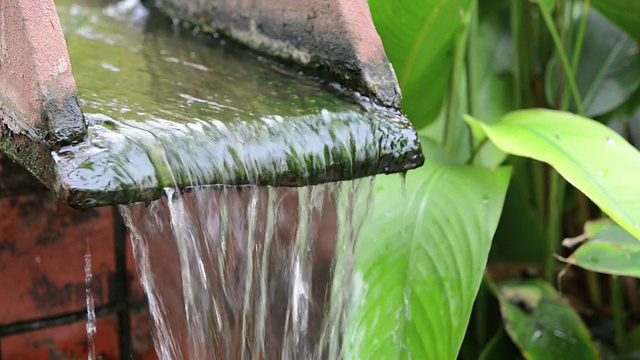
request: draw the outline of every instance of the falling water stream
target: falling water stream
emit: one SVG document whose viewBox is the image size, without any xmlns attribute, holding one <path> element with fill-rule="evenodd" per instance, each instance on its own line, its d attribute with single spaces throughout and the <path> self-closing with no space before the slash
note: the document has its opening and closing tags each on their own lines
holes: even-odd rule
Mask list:
<svg viewBox="0 0 640 360">
<path fill-rule="evenodd" d="M 134 254 L 143 285 L 147 294 L 154 323 L 157 350 L 163 359 L 339 359 L 341 353 L 340 336 L 348 309 L 355 243 L 366 212 L 356 212 L 355 208 L 366 209 L 371 205 L 373 179 L 368 179 L 298 188 L 253 187 L 203 187 L 184 193 L 167 188 L 165 197 L 150 204 L 136 204 L 120 207 L 133 236 Z"/>
<path fill-rule="evenodd" d="M 165 26 L 165 19 L 154 20 L 137 0 L 115 2 L 104 9 L 98 0 L 56 2 L 62 22 L 79 91 L 79 100 L 90 129 L 86 142 L 60 149 L 55 155 L 60 178 L 72 188 L 68 191 L 85 205 L 139 202 L 119 207 L 130 231 L 136 265 L 149 302 L 156 350 L 162 360 L 255 359 L 340 359 L 342 354 L 341 338 L 347 322 L 351 300 L 355 245 L 373 199 L 373 174 L 411 169 L 420 145 L 406 119 L 344 98 L 315 80 L 244 51 L 231 48 L 222 40 L 194 38 Z M 95 315 L 90 311 L 87 332 L 91 340 L 95 329 Z M 90 254 L 86 255 L 87 279 L 90 283 Z M 87 306 L 92 310 L 92 299 L 88 291 Z"/>
</svg>

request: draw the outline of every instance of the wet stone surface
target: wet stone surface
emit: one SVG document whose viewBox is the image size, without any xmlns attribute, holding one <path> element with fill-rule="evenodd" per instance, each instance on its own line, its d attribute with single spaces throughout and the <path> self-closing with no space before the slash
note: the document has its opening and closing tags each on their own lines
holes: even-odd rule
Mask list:
<svg viewBox="0 0 640 360">
<path fill-rule="evenodd" d="M 122 2 L 103 8 L 94 2 L 57 1 L 57 4 L 79 93 L 79 100 L 89 126 L 88 139 L 80 144 L 65 147 L 53 153 L 57 182 L 51 186 L 59 196 L 77 208 L 152 200 L 160 196 L 163 188 L 174 184 L 183 189 L 202 184 L 298 186 L 404 171 L 420 165 L 423 161 L 418 138 L 406 119 L 400 114 L 367 105 L 367 100 L 341 94 L 332 86 L 230 44 L 227 40 L 197 36 L 173 28 L 166 18 L 151 13 L 135 1 Z"/>
</svg>

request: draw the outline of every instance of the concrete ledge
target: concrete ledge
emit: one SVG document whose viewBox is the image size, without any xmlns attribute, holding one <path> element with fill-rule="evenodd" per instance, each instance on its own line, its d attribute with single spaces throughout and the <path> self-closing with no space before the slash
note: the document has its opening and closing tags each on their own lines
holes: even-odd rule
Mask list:
<svg viewBox="0 0 640 360">
<path fill-rule="evenodd" d="M 375 29 L 366 0 L 162 0 L 155 0 L 155 5 L 171 16 L 199 27 L 206 32 L 221 32 L 258 51 L 310 67 L 314 67 L 338 77 L 341 83 L 372 98 L 382 105 L 398 109 L 401 97 L 395 74 L 387 58 L 381 41 Z"/>
<path fill-rule="evenodd" d="M 0 110 L 3 124 L 16 134 L 26 135 L 35 140 L 42 141 L 52 146 L 69 143 L 79 140 L 86 134 L 86 129 L 76 96 L 77 92 L 73 76 L 64 38 L 53 0 L 27 0 L 23 1 L 0 1 Z"/>
</svg>

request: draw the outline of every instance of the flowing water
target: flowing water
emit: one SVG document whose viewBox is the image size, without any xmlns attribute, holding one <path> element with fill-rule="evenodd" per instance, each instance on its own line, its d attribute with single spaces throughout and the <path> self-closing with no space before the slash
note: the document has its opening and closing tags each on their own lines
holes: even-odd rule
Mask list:
<svg viewBox="0 0 640 360">
<path fill-rule="evenodd" d="M 120 209 L 130 231 L 136 264 L 148 299 L 153 322 L 155 347 L 162 359 L 340 359 L 342 352 L 341 336 L 346 326 L 353 280 L 354 250 L 368 209 L 372 206 L 373 175 L 410 169 L 421 163 L 419 140 L 403 116 L 371 106 L 354 96 L 345 101 L 344 93 L 331 90 L 325 84 L 267 60 L 231 47 L 221 39 L 202 39 L 171 28 L 163 17 L 156 21 L 137 0 L 113 1 L 82 1 L 56 0 L 66 37 L 82 109 L 89 124 L 89 136 L 86 142 L 61 149 L 55 154 L 61 185 L 76 205 L 87 206 L 121 203 Z M 91 320 L 86 329 L 90 338 L 96 330 Z M 90 255 L 87 276 L 90 283 Z"/>
<path fill-rule="evenodd" d="M 155 329 L 156 348 L 163 359 L 339 359 L 341 352 L 340 336 L 348 313 L 354 258 L 354 248 L 366 211 L 355 211 L 371 207 L 373 178 L 299 188 L 247 187 L 205 187 L 182 193 L 171 189 L 166 189 L 166 196 L 148 205 L 138 204 L 123 206 L 121 210 L 132 233 L 135 257 L 149 301 Z"/>
</svg>

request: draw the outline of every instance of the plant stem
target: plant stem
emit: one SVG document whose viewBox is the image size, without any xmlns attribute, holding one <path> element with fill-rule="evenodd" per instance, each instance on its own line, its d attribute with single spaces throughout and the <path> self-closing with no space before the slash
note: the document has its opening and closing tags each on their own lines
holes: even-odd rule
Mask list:
<svg viewBox="0 0 640 360">
<path fill-rule="evenodd" d="M 523 107 L 523 99 L 525 88 L 523 85 L 527 83 L 523 79 L 526 67 L 523 66 L 526 54 L 521 53 L 520 49 L 521 45 L 521 39 L 523 35 L 522 26 L 523 26 L 522 17 L 522 0 L 512 0 L 510 8 L 511 25 L 511 45 L 513 62 L 512 65 L 512 70 L 514 74 L 514 106 L 518 109 Z"/>
<path fill-rule="evenodd" d="M 593 306 L 597 308 L 601 307 L 603 302 L 602 297 L 602 288 L 600 284 L 600 280 L 597 273 L 590 271 L 586 271 L 587 290 L 588 290 L 590 300 Z"/>
<path fill-rule="evenodd" d="M 568 59 L 561 40 L 550 14 L 543 6 L 540 7 L 540 12 L 552 38 L 565 72 L 566 77 L 579 115 L 584 116 L 584 109 L 575 79 L 574 73 Z"/>
<path fill-rule="evenodd" d="M 566 17 L 567 5 L 567 1 L 559 1 L 556 7 L 557 11 L 555 13 L 555 23 L 558 30 L 559 36 L 564 49 L 567 49 L 567 38 L 569 34 L 569 28 L 565 27 L 564 18 Z"/>
<path fill-rule="evenodd" d="M 591 0 L 585 0 L 582 13 L 581 15 L 581 19 L 575 44 L 574 43 L 575 48 L 572 54 L 572 58 L 571 67 L 575 74 L 576 69 L 577 71 L 578 62 L 580 58 L 582 47 L 583 45 L 587 22 L 590 9 Z"/>
<path fill-rule="evenodd" d="M 480 82 L 479 82 L 481 74 L 478 68 L 476 56 L 479 53 L 478 48 L 478 41 L 479 7 L 478 2 L 477 1 L 471 9 L 471 14 L 468 39 L 468 44 L 466 54 L 467 76 L 467 100 L 469 115 L 477 117 L 479 112 L 478 103 L 478 89 Z"/>
<path fill-rule="evenodd" d="M 577 224 L 575 224 L 581 228 L 584 227 L 585 224 L 591 217 L 588 198 L 579 190 L 575 189 L 575 194 L 577 210 Z"/>
<path fill-rule="evenodd" d="M 485 283 L 484 279 L 477 294 L 476 300 L 474 304 L 475 322 L 476 341 L 480 350 L 484 347 L 487 341 L 487 335 L 486 337 L 488 320 L 487 311 L 488 296 L 490 296 L 490 294 Z"/>
<path fill-rule="evenodd" d="M 584 41 L 584 37 L 586 29 L 587 22 L 590 9 L 591 0 L 585 0 L 582 13 L 577 35 L 572 54 L 571 68 L 574 75 L 577 71 L 582 48 Z M 562 109 L 567 109 L 569 104 L 569 98 L 566 94 L 566 88 L 564 97 L 563 95 L 563 100 Z"/>
<path fill-rule="evenodd" d="M 463 121 L 461 116 L 466 110 L 463 108 L 466 103 L 466 90 L 459 88 L 466 85 L 465 73 L 466 69 L 464 64 L 470 25 L 468 14 L 463 29 L 456 43 L 449 93 L 446 110 L 444 144 L 445 151 L 450 154 L 459 157 L 456 151 L 462 151 L 457 148 L 459 132 L 459 123 Z"/>
<path fill-rule="evenodd" d="M 601 307 L 603 303 L 602 294 L 602 288 L 598 274 L 591 271 L 586 271 L 585 275 L 587 284 L 587 289 L 591 303 L 597 308 Z M 577 206 L 576 213 L 577 217 L 576 221 L 579 226 L 583 226 L 588 221 L 590 217 L 589 205 L 587 197 L 580 191 L 576 189 L 575 191 L 576 205 Z"/>
<path fill-rule="evenodd" d="M 564 195 L 566 184 L 558 173 L 552 169 L 550 173 L 548 200 L 548 205 L 546 229 L 546 248 L 547 250 L 545 268 L 545 278 L 549 283 L 553 283 L 554 279 L 554 272 L 556 259 L 553 255 L 556 253 L 561 233 L 561 218 L 564 202 Z"/>
<path fill-rule="evenodd" d="M 619 348 L 624 340 L 625 334 L 624 303 L 622 283 L 620 277 L 613 275 L 611 277 L 611 303 L 615 326 L 615 342 L 617 347 Z"/>
<path fill-rule="evenodd" d="M 469 29 L 466 54 L 466 76 L 467 80 L 466 84 L 467 96 L 467 110 L 471 116 L 479 116 L 480 112 L 478 104 L 479 100 L 478 89 L 480 82 L 481 71 L 478 67 L 478 62 L 475 55 L 479 53 L 478 48 L 478 43 L 479 5 L 477 1 L 471 9 Z M 478 152 L 484 143 L 484 141 L 476 146 L 473 134 L 469 131 L 469 148 L 471 152 L 468 162 L 472 164 Z"/>
<path fill-rule="evenodd" d="M 569 11 L 567 16 L 564 17 L 567 23 L 567 29 L 566 35 L 564 39 L 567 44 L 567 50 L 568 54 L 574 54 L 574 45 L 571 41 L 574 36 L 574 21 L 573 21 L 575 5 L 575 0 L 569 0 Z M 574 71 L 575 74 L 575 68 L 571 67 Z"/>
<path fill-rule="evenodd" d="M 545 165 L 543 163 L 531 161 L 532 172 L 534 180 L 531 185 L 533 188 L 533 192 L 534 198 L 533 198 L 536 214 L 539 220 L 539 223 L 542 227 L 545 223 L 545 218 L 546 214 L 545 207 L 545 186 L 544 169 Z"/>
</svg>

